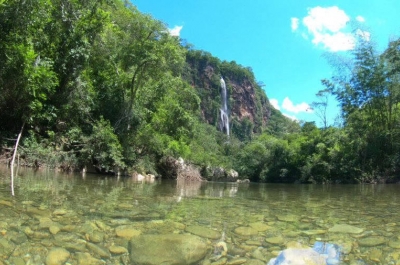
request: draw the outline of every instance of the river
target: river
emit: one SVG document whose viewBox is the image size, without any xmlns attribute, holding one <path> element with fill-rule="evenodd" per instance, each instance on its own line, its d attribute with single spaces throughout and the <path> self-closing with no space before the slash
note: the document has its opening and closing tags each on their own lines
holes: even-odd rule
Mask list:
<svg viewBox="0 0 400 265">
<path fill-rule="evenodd" d="M 233 183 L 206 183 L 157 180 L 149 182 L 126 178 L 96 175 L 64 174 L 51 170 L 34 171 L 30 169 L 19 168 L 15 183 L 15 196 L 11 197 L 9 169 L 1 165 L 0 170 L 0 264 L 155 264 L 170 254 L 178 259 L 170 264 L 265 264 L 288 247 L 312 247 L 315 242 L 331 243 L 341 247 L 341 264 L 400 264 L 400 185 L 312 185 Z M 195 242 L 190 247 L 186 241 Z"/>
</svg>

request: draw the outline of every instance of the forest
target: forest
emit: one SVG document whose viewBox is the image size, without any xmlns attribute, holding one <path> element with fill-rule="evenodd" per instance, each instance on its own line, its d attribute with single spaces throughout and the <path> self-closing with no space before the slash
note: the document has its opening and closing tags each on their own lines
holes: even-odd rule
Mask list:
<svg viewBox="0 0 400 265">
<path fill-rule="evenodd" d="M 112 172 L 116 167 L 128 172 L 161 175 L 160 163 L 167 158 L 182 158 L 198 168 L 203 175 L 211 168 L 233 169 L 239 173 L 239 178 L 259 182 L 338 183 L 362 183 L 395 182 L 400 180 L 400 39 L 389 41 L 385 52 L 378 52 L 373 43 L 360 38 L 355 49 L 342 57 L 329 57 L 336 74 L 321 81 L 324 88 L 316 94 L 318 100 L 313 103 L 314 110 L 319 114 L 324 126 L 318 128 L 314 122 L 297 122 L 289 120 L 271 106 L 261 84 L 256 79 L 250 67 L 244 67 L 234 62 L 221 61 L 207 52 L 197 50 L 185 41 L 170 35 L 164 23 L 138 11 L 129 1 L 115 0 L 9 0 L 0 2 L 0 135 L 1 155 L 8 162 L 18 134 L 23 133 L 18 151 L 26 166 L 39 167 L 57 167 L 66 171 L 80 170 L 89 163 L 104 172 Z M 219 76 L 226 77 L 229 94 L 234 95 L 233 84 L 248 83 L 254 90 L 254 115 L 249 119 L 233 115 L 231 120 L 232 134 L 228 137 L 218 129 L 218 116 L 221 98 L 219 87 Z M 340 123 L 328 127 L 326 120 L 327 95 L 335 96 L 341 107 Z M 202 74 L 206 68 L 213 71 L 206 80 Z M 238 104 L 231 97 L 228 105 Z"/>
</svg>

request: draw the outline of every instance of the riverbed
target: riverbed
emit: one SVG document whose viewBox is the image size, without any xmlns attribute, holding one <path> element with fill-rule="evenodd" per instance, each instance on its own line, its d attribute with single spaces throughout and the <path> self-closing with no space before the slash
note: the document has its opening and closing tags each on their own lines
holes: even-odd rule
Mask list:
<svg viewBox="0 0 400 265">
<path fill-rule="evenodd" d="M 331 243 L 340 246 L 341 258 L 340 264 L 400 264 L 400 185 L 389 185 L 308 185 L 242 183 L 184 182 L 161 180 L 137 180 L 133 178 L 85 174 L 65 174 L 52 170 L 37 170 L 19 168 L 15 180 L 15 197 L 11 196 L 9 169 L 2 165 L 0 169 L 0 264 L 126 264 L 156 264 L 166 259 L 170 259 L 170 264 L 265 264 L 286 248 L 312 247 L 315 242 Z"/>
</svg>

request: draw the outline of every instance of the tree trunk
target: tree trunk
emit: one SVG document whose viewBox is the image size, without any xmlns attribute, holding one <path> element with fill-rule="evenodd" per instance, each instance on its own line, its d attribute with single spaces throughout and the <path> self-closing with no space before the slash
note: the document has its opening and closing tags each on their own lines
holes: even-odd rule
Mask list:
<svg viewBox="0 0 400 265">
<path fill-rule="evenodd" d="M 19 134 L 18 135 L 16 142 L 12 159 L 11 164 L 11 188 L 12 196 L 15 196 L 14 189 L 14 167 L 15 159 L 17 152 L 18 147 L 21 136 L 24 128 L 25 122 L 24 122 L 22 126 Z"/>
</svg>

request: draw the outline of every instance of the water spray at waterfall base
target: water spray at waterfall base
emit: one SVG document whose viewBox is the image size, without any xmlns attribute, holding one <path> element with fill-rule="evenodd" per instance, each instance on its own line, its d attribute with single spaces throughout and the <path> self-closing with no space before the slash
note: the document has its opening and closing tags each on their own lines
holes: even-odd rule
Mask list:
<svg viewBox="0 0 400 265">
<path fill-rule="evenodd" d="M 227 94 L 226 85 L 224 80 L 221 75 L 220 81 L 221 85 L 221 100 L 220 119 L 219 126 L 221 131 L 226 133 L 229 139 L 230 132 L 229 125 L 229 120 L 227 102 Z"/>
</svg>

